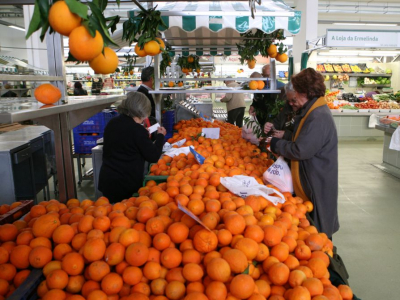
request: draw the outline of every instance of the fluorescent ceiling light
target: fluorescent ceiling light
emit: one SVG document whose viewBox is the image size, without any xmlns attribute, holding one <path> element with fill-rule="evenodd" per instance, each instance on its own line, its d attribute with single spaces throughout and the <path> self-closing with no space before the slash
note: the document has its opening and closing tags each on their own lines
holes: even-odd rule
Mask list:
<svg viewBox="0 0 400 300">
<path fill-rule="evenodd" d="M 338 23 L 333 23 L 333 25 L 338 25 L 355 26 L 374 26 L 391 27 L 395 27 L 399 25 L 397 24 L 379 23 L 342 23 L 336 22 Z"/>
<path fill-rule="evenodd" d="M 8 25 L 8 27 L 22 31 L 26 32 L 25 31 L 25 28 L 20 27 L 12 25 Z"/>
</svg>

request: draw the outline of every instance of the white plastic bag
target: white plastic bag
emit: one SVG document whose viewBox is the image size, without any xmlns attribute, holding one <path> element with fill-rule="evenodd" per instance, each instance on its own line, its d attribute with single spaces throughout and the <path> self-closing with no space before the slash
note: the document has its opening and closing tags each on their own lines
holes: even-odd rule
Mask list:
<svg viewBox="0 0 400 300">
<path fill-rule="evenodd" d="M 183 140 L 178 141 L 175 143 L 171 144 L 167 142 L 164 144 L 163 149 L 162 151 L 165 152 L 169 150 L 174 146 L 181 147 L 186 141 L 186 139 L 181 139 Z"/>
<path fill-rule="evenodd" d="M 253 132 L 253 128 L 251 127 L 258 127 L 258 125 L 254 123 L 247 123 L 249 124 L 244 124 L 242 128 L 242 138 L 248 141 L 253 144 L 258 145 L 259 145 L 259 140 L 255 134 Z M 253 121 L 253 117 L 251 117 L 252 119 Z"/>
<path fill-rule="evenodd" d="M 164 155 L 171 156 L 169 157 L 174 157 L 182 153 L 186 155 L 188 155 L 190 152 L 190 148 L 188 147 L 182 147 L 180 148 L 172 148 L 164 153 Z"/>
<path fill-rule="evenodd" d="M 389 149 L 393 150 L 400 151 L 400 127 L 398 127 L 393 134 L 391 140 L 389 147 Z"/>
<path fill-rule="evenodd" d="M 220 179 L 221 184 L 233 193 L 245 199 L 247 196 L 254 195 L 262 196 L 263 197 L 276 205 L 279 203 L 285 203 L 285 197 L 279 192 L 274 189 L 265 186 L 260 184 L 252 177 L 240 175 L 238 175 L 231 177 L 224 177 Z M 270 196 L 274 193 L 280 197 L 274 196 Z"/>
<path fill-rule="evenodd" d="M 264 182 L 270 183 L 279 189 L 280 191 L 293 193 L 293 185 L 291 171 L 288 165 L 282 156 L 280 156 L 275 163 L 271 165 L 263 175 Z"/>
</svg>

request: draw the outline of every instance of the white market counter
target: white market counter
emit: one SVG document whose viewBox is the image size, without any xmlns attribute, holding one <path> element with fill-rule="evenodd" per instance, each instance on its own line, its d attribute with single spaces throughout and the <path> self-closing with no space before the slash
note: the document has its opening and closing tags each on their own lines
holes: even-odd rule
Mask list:
<svg viewBox="0 0 400 300">
<path fill-rule="evenodd" d="M 393 150 L 389 149 L 390 142 L 393 134 L 396 129 L 380 125 L 376 125 L 376 129 L 382 136 L 382 131 L 384 132 L 383 155 L 382 160 L 382 164 L 376 165 L 375 166 L 384 171 L 400 179 L 400 151 Z"/>
<path fill-rule="evenodd" d="M 349 112 L 342 112 L 339 110 L 331 110 L 337 129 L 338 137 L 343 140 L 349 139 L 376 139 L 382 140 L 382 133 L 375 128 L 375 124 L 371 125 L 374 127 L 369 127 L 371 116 L 374 115 L 382 116 L 390 114 L 388 112 L 379 112 L 379 110 L 372 110 L 372 112 L 360 112 L 356 110 Z"/>
</svg>

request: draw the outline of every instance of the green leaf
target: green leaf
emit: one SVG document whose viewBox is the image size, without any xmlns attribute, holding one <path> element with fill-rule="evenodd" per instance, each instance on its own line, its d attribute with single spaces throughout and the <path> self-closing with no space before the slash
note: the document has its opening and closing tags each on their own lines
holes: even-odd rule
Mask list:
<svg viewBox="0 0 400 300">
<path fill-rule="evenodd" d="M 110 21 L 110 22 L 107 26 L 107 28 L 111 29 L 112 34 L 117 28 L 117 24 L 118 24 L 120 20 L 120 16 L 114 16 L 112 17 L 106 18 L 106 22 Z"/>
<path fill-rule="evenodd" d="M 249 264 L 247 268 L 241 273 L 243 274 L 249 274 L 250 264 Z"/>
<path fill-rule="evenodd" d="M 65 2 L 69 8 L 71 12 L 76 14 L 82 18 L 82 19 L 87 20 L 88 18 L 88 7 L 79 1 L 75 0 L 65 0 Z"/>
<path fill-rule="evenodd" d="M 109 34 L 105 19 L 102 13 L 96 5 L 90 2 L 88 2 L 88 4 L 93 14 L 89 17 L 90 22 L 89 26 L 92 25 L 95 29 L 99 31 L 103 38 L 104 44 L 107 45 L 113 45 L 117 47 L 119 47 L 119 45 L 114 42 Z"/>
<path fill-rule="evenodd" d="M 69 51 L 68 57 L 66 61 L 67 62 L 76 62 L 80 63 L 80 61 L 78 61 Z"/>
<path fill-rule="evenodd" d="M 25 37 L 25 39 L 28 39 L 33 33 L 41 28 L 41 16 L 39 7 L 38 2 L 41 0 L 36 0 L 35 3 L 34 10 L 31 21 L 30 22 L 28 31 Z"/>
<path fill-rule="evenodd" d="M 102 13 L 103 11 L 104 13 L 105 8 L 106 9 L 108 2 L 108 0 L 93 0 L 93 3 L 98 6 Z"/>
</svg>

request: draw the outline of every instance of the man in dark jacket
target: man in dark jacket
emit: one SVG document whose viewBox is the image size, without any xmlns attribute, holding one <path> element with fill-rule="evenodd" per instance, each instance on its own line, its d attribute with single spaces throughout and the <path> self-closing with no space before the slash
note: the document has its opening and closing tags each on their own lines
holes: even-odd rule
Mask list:
<svg viewBox="0 0 400 300">
<path fill-rule="evenodd" d="M 142 83 L 138 89 L 137 88 L 137 92 L 143 93 L 150 100 L 151 106 L 151 112 L 150 116 L 155 117 L 155 103 L 152 95 L 148 92 L 153 90 L 154 80 L 154 67 L 148 66 L 150 67 L 143 68 L 141 73 L 141 77 Z"/>
</svg>

